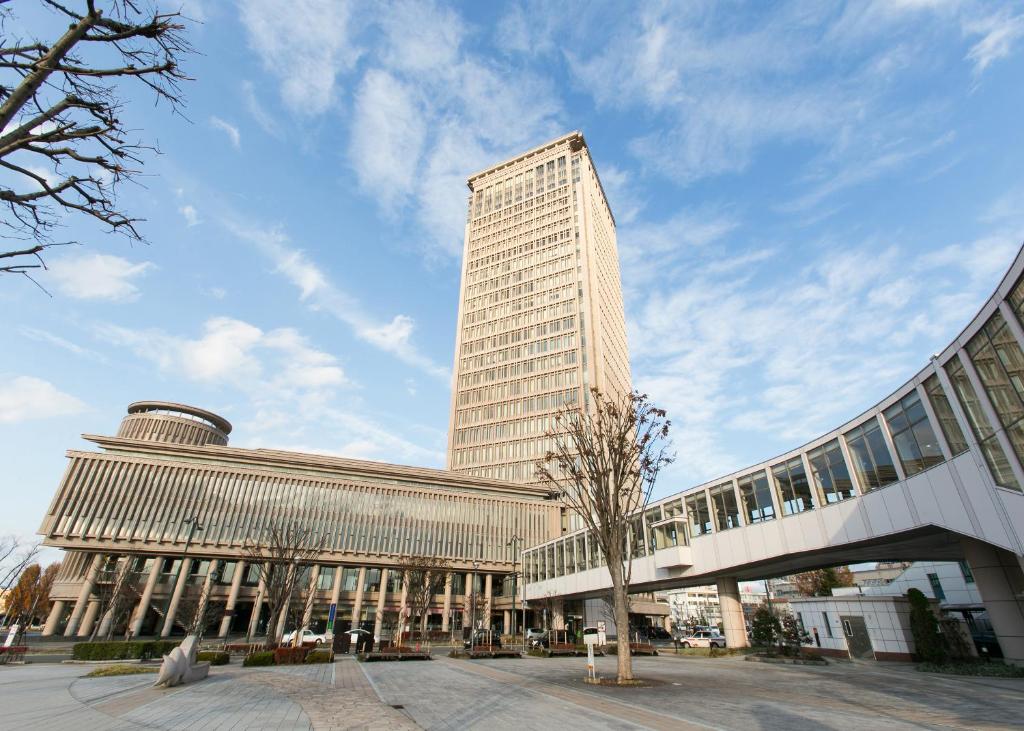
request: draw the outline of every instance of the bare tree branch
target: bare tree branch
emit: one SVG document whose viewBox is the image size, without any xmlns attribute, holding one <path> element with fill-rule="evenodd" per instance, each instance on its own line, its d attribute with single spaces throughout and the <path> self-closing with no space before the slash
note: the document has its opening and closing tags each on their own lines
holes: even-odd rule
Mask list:
<svg viewBox="0 0 1024 731">
<path fill-rule="evenodd" d="M 11 173 L 0 186 L 0 223 L 11 241 L 32 242 L 32 246 L 7 246 L 0 242 L 0 257 L 14 261 L 0 268 L 0 273 L 27 274 L 31 269 L 45 269 L 44 254 L 53 245 L 52 232 L 63 224 L 66 214 L 82 214 L 100 223 L 107 231 L 120 233 L 132 241 L 146 241 L 136 225 L 142 221 L 120 209 L 116 195 L 120 183 L 138 176 L 146 154 L 159 151 L 135 139 L 121 117 L 122 80 L 131 79 L 141 82 L 179 114 L 184 102 L 180 83 L 191 79 L 179 68 L 181 59 L 193 52 L 185 34 L 187 19 L 178 12 L 143 11 L 131 0 L 109 0 L 103 4 L 87 0 L 79 10 L 71 3 L 43 0 L 63 26 L 53 44 L 37 39 L 0 39 L 0 165 Z M 10 9 L 0 10 L 0 21 L 11 16 Z"/>
</svg>

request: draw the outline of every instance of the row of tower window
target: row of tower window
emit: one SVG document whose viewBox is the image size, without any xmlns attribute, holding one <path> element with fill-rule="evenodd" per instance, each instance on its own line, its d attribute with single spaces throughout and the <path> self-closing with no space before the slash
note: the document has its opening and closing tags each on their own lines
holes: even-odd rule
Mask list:
<svg viewBox="0 0 1024 731">
<path fill-rule="evenodd" d="M 570 316 L 532 326 L 484 337 L 471 341 L 462 343 L 461 351 L 463 355 L 467 355 L 513 344 L 523 341 L 531 341 L 552 334 L 575 329 L 575 316 Z"/>
<path fill-rule="evenodd" d="M 515 419 L 499 423 L 456 429 L 453 436 L 453 445 L 468 445 L 479 444 L 483 446 L 522 437 L 543 435 L 555 427 L 555 414 L 549 414 L 525 419 Z"/>
<path fill-rule="evenodd" d="M 500 208 L 533 196 L 535 191 L 552 190 L 559 185 L 564 185 L 567 181 L 566 156 L 562 155 L 556 159 L 549 160 L 544 164 L 539 165 L 532 171 L 517 174 L 475 193 L 474 210 L 474 217 L 478 217 Z"/>
<path fill-rule="evenodd" d="M 455 420 L 456 426 L 462 426 L 500 419 L 506 419 L 531 413 L 554 410 L 566 404 L 577 403 L 578 397 L 576 389 L 571 389 L 518 399 L 514 399 L 481 407 L 457 410 Z"/>
<path fill-rule="evenodd" d="M 465 317 L 462 333 L 462 341 L 467 341 L 475 338 L 524 327 L 551 320 L 567 315 L 576 313 L 575 300 L 567 300 L 553 305 L 548 305 L 524 312 L 514 316 L 499 317 L 496 308 L 492 318 L 482 319 L 479 324 L 469 325 Z"/>
<path fill-rule="evenodd" d="M 458 383 L 460 388 L 509 379 L 532 373 L 536 373 L 576 364 L 578 359 L 577 350 L 566 351 L 483 370 L 460 374 Z"/>
<path fill-rule="evenodd" d="M 500 349 L 482 354 L 461 359 L 460 364 L 462 370 L 466 371 L 506 362 L 520 360 L 536 354 L 568 349 L 576 347 L 576 333 L 571 333 L 566 335 L 547 338 L 523 345 Z"/>
<path fill-rule="evenodd" d="M 496 307 L 500 311 L 503 305 L 505 310 L 499 314 L 507 315 L 541 306 L 573 297 L 578 288 L 575 284 L 567 286 L 560 286 L 545 292 L 534 293 L 514 300 L 501 301 L 493 295 L 465 300 L 465 307 L 468 312 Z"/>
<path fill-rule="evenodd" d="M 460 391 L 457 397 L 457 406 L 465 406 L 477 403 L 491 402 L 527 394 L 538 393 L 570 385 L 577 385 L 577 372 L 575 368 L 546 374 L 529 378 L 513 380 L 489 386 Z"/>
<path fill-rule="evenodd" d="M 549 261 L 572 251 L 570 231 L 567 229 L 558 233 L 517 245 L 513 248 L 521 249 L 515 256 L 505 257 L 501 261 L 487 262 L 483 261 L 494 257 L 485 257 L 470 263 L 475 264 L 472 268 L 467 263 L 467 282 L 475 283 L 490 277 Z"/>
<path fill-rule="evenodd" d="M 500 273 L 483 278 L 478 283 L 469 285 L 465 288 L 466 296 L 476 296 L 501 287 L 508 287 L 530 280 L 543 281 L 542 278 L 563 271 L 570 271 L 576 266 L 576 258 L 567 251 L 565 255 L 548 262 L 505 273 Z"/>
</svg>

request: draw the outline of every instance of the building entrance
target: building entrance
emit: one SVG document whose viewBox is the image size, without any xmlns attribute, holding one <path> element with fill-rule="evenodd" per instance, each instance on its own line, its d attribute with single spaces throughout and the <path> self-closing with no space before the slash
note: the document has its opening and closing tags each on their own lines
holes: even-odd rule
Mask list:
<svg viewBox="0 0 1024 731">
<path fill-rule="evenodd" d="M 858 659 L 874 659 L 873 648 L 867 631 L 865 622 L 863 617 L 851 615 L 841 615 L 840 617 L 851 657 Z"/>
</svg>

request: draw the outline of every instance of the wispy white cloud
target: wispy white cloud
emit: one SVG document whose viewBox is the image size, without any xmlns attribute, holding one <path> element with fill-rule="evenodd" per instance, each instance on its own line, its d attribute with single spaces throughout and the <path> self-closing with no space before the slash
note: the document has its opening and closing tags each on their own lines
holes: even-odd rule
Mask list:
<svg viewBox="0 0 1024 731">
<path fill-rule="evenodd" d="M 253 82 L 245 79 L 241 84 L 241 93 L 246 109 L 259 126 L 267 133 L 276 137 L 280 136 L 281 132 L 280 126 L 277 120 L 264 106 L 260 100 Z"/>
<path fill-rule="evenodd" d="M 19 375 L 12 378 L 4 378 L 0 384 L 0 423 L 12 424 L 78 414 L 86 410 L 86 404 L 76 397 L 61 391 L 49 381 L 32 376 Z"/>
<path fill-rule="evenodd" d="M 201 223 L 197 209 L 189 203 L 179 208 L 179 211 L 184 218 L 188 227 L 192 227 Z"/>
<path fill-rule="evenodd" d="M 421 353 L 411 341 L 414 328 L 413 318 L 403 314 L 395 315 L 391 321 L 378 321 L 366 313 L 361 303 L 334 285 L 318 266 L 301 250 L 293 247 L 287 235 L 281 229 L 263 230 L 252 229 L 232 221 L 226 221 L 225 225 L 236 236 L 254 245 L 275 264 L 277 270 L 298 288 L 301 300 L 329 314 L 349 326 L 358 338 L 396 357 L 407 364 L 440 378 L 447 378 L 450 372 Z"/>
<path fill-rule="evenodd" d="M 118 256 L 93 253 L 91 254 L 72 254 L 53 261 L 49 266 L 50 276 L 61 294 L 77 299 L 106 300 L 120 302 L 132 301 L 138 297 L 139 291 L 136 280 L 155 266 L 148 262 L 134 263 Z"/>
<path fill-rule="evenodd" d="M 216 116 L 211 116 L 209 122 L 212 127 L 225 133 L 232 145 L 236 150 L 241 148 L 241 134 L 238 127 Z"/>
<path fill-rule="evenodd" d="M 1024 13 L 1014 15 L 1011 9 L 1007 7 L 987 17 L 967 20 L 964 25 L 964 32 L 970 36 L 982 36 L 969 50 L 966 57 L 973 65 L 974 73 L 979 76 L 994 62 L 1009 57 L 1014 51 L 1016 46 L 1024 37 Z"/>
<path fill-rule="evenodd" d="M 49 344 L 82 357 L 101 362 L 105 362 L 106 358 L 98 353 L 52 333 L 48 331 L 27 326 L 20 326 L 19 331 L 22 335 L 35 341 Z"/>
</svg>

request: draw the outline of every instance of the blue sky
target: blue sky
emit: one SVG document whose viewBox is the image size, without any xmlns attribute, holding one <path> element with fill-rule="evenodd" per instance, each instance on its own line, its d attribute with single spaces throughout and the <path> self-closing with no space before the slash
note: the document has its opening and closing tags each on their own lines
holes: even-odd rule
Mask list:
<svg viewBox="0 0 1024 731">
<path fill-rule="evenodd" d="M 156 106 L 142 88 L 125 86 L 129 124 L 162 150 L 148 162 L 143 185 L 123 189 L 120 200 L 142 223 L 149 245 L 133 245 L 82 221 L 66 219 L 67 235 L 86 245 L 54 252 L 40 280 L 52 298 L 17 277 L 0 280 L 3 337 L 0 352 L 0 535 L 34 533 L 62 475 L 65 449 L 85 446 L 80 432 L 113 434 L 128 402 L 144 399 L 183 401 L 216 411 L 235 423 L 232 445 L 303 450 L 443 467 L 468 173 L 572 129 L 584 130 L 617 219 L 634 382 L 671 412 L 679 460 L 660 480 L 663 495 L 791 448 L 849 418 L 899 385 L 956 335 L 990 293 L 1024 237 L 1024 100 L 1024 7 L 1019 3 L 889 0 L 836 3 L 471 3 L 356 3 L 264 0 L 241 3 L 185 1 L 198 54 L 187 60 L 187 122 Z M 51 37 L 59 21 L 46 11 L 22 2 L 14 28 Z"/>
</svg>

